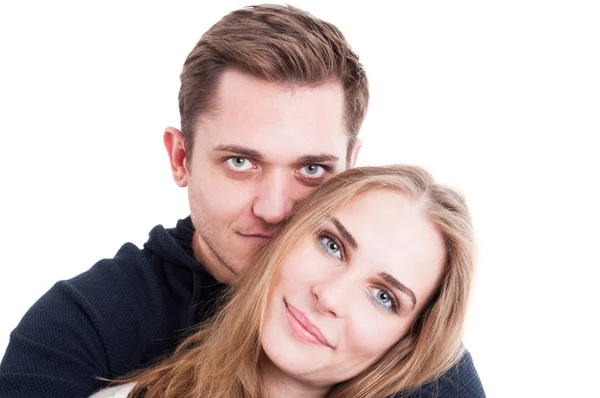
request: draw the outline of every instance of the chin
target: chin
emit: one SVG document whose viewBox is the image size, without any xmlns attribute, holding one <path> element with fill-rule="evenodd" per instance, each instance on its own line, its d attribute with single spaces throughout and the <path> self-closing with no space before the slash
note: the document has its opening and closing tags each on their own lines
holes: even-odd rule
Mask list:
<svg viewBox="0 0 600 398">
<path fill-rule="evenodd" d="M 319 358 L 308 350 L 304 343 L 297 341 L 292 335 L 288 335 L 285 331 L 280 329 L 271 333 L 267 329 L 261 339 L 262 347 L 266 355 L 273 364 L 283 372 L 293 377 L 301 379 L 305 377 L 309 374 L 318 374 L 317 364 L 322 363 L 322 358 Z"/>
<path fill-rule="evenodd" d="M 265 346 L 264 348 L 266 354 L 271 362 L 284 373 L 295 378 L 302 378 L 301 376 L 315 372 L 314 365 L 317 361 L 313 358 L 298 352 L 297 351 L 294 355 L 288 347 L 282 347 L 284 350 L 278 349 L 268 350 Z"/>
</svg>

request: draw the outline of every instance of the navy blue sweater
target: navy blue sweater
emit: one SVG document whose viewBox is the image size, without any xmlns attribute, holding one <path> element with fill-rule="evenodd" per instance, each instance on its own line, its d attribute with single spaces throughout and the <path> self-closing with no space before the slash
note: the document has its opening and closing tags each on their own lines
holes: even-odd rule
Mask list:
<svg viewBox="0 0 600 398">
<path fill-rule="evenodd" d="M 123 245 L 114 258 L 101 260 L 89 270 L 70 280 L 58 282 L 32 306 L 12 333 L 5 355 L 0 364 L 0 398 L 86 397 L 105 384 L 96 377 L 113 378 L 136 369 L 172 351 L 193 326 L 207 319 L 215 309 L 214 300 L 226 287 L 214 279 L 194 258 L 191 246 L 193 227 L 189 217 L 179 221 L 176 228 L 166 229 L 158 225 L 150 233 L 150 237 L 142 250 L 130 243 Z M 423 387 L 410 397 L 485 397 L 484 392 L 470 356 L 466 354 L 457 366 L 432 383 Z"/>
</svg>

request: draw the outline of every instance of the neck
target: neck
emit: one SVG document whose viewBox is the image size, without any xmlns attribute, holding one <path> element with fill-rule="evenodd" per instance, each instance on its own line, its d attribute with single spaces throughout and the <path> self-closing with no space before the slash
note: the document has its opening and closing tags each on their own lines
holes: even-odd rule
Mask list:
<svg viewBox="0 0 600 398">
<path fill-rule="evenodd" d="M 324 398 L 332 386 L 313 385 L 297 379 L 283 372 L 268 359 L 263 357 L 260 364 L 263 393 L 268 397 L 312 398 Z"/>
</svg>

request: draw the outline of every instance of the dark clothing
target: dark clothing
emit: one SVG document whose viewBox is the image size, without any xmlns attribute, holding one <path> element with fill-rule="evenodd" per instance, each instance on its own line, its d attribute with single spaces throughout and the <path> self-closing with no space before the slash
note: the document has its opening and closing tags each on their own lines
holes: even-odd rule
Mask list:
<svg viewBox="0 0 600 398">
<path fill-rule="evenodd" d="M 397 394 L 392 398 L 447 398 L 454 397 L 485 398 L 484 390 L 479 377 L 474 366 L 470 353 L 466 352 L 457 364 L 446 372 L 436 380 L 421 387 L 416 391 L 411 394 Z"/>
<path fill-rule="evenodd" d="M 152 229 L 148 241 L 141 250 L 131 243 L 124 244 L 114 258 L 101 260 L 89 270 L 70 280 L 58 282 L 32 306 L 12 333 L 8 347 L 0 365 L 0 398 L 70 397 L 86 397 L 105 384 L 95 377 L 115 378 L 149 363 L 172 351 L 193 326 L 206 320 L 215 310 L 214 300 L 222 293 L 225 286 L 214 279 L 194 258 L 191 246 L 193 226 L 189 217 L 179 221 L 176 228 L 166 229 L 159 225 Z M 433 386 L 426 386 L 411 397 L 484 397 L 483 390 L 470 356 L 466 355 L 456 368 L 452 369 Z"/>
</svg>

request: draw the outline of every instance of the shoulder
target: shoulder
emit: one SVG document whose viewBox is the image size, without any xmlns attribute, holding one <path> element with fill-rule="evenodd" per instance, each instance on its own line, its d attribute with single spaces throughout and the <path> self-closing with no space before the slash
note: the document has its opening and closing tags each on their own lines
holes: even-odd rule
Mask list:
<svg viewBox="0 0 600 398">
<path fill-rule="evenodd" d="M 470 398 L 485 398 L 485 393 L 471 355 L 467 350 L 458 362 L 451 368 L 434 380 L 420 387 L 411 393 L 401 393 L 394 395 L 394 398 L 449 398 L 453 397 Z"/>
<path fill-rule="evenodd" d="M 106 388 L 98 391 L 90 396 L 89 398 L 127 398 L 130 392 L 136 384 L 134 383 L 126 383 L 128 384 L 119 385 Z"/>
<path fill-rule="evenodd" d="M 160 262 L 155 260 L 131 243 L 127 243 L 121 247 L 114 258 L 100 260 L 88 270 L 66 281 L 59 281 L 54 288 L 80 302 L 87 310 L 100 311 L 106 308 L 108 312 L 121 311 L 131 306 L 132 302 L 141 302 L 148 301 L 150 295 L 158 290 L 162 282 L 160 267 Z"/>
</svg>

